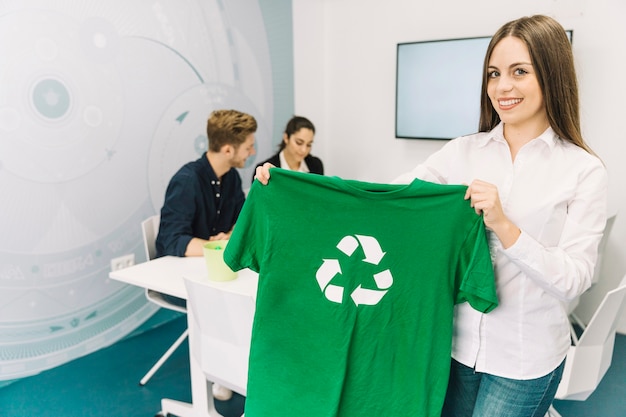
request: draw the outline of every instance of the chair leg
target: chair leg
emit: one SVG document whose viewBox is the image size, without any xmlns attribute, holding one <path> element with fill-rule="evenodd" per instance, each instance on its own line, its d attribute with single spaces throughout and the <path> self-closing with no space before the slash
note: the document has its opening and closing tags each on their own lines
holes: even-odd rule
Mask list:
<svg viewBox="0 0 626 417">
<path fill-rule="evenodd" d="M 142 386 L 146 384 L 154 374 L 171 355 L 180 345 L 185 339 L 188 335 L 188 329 L 186 329 L 176 341 L 170 347 L 152 367 L 145 375 L 140 381 L 140 385 Z"/>
<path fill-rule="evenodd" d="M 555 408 L 551 405 L 545 417 L 562 417 Z"/>
<path fill-rule="evenodd" d="M 576 314 L 572 312 L 570 315 L 570 317 L 576 324 L 580 326 L 583 331 L 586 329 L 586 325 L 583 322 Z"/>
</svg>

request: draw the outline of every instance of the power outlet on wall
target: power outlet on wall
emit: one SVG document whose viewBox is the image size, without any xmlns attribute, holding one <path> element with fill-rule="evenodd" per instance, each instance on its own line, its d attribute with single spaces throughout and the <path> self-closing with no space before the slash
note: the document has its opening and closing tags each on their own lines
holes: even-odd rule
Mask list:
<svg viewBox="0 0 626 417">
<path fill-rule="evenodd" d="M 111 259 L 111 271 L 115 271 L 121 269 L 134 265 L 135 259 L 135 255 L 133 254 L 128 254 L 122 256 Z"/>
</svg>

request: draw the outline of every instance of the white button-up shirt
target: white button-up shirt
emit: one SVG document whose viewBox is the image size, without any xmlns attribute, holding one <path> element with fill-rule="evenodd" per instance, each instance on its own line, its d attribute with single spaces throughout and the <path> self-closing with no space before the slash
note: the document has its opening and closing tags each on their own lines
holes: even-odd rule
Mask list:
<svg viewBox="0 0 626 417">
<path fill-rule="evenodd" d="M 289 165 L 284 155 L 284 150 L 279 152 L 280 167 L 284 169 L 291 170 L 292 170 Z M 307 164 L 306 164 L 305 160 L 302 160 L 298 171 L 300 172 L 309 173 L 310 171 Z"/>
<path fill-rule="evenodd" d="M 551 128 L 521 148 L 514 161 L 504 137 L 502 123 L 492 131 L 458 138 L 449 142 L 412 171 L 398 178 L 395 182 L 408 183 L 414 178 L 445 184 L 470 184 L 472 180 L 478 179 L 497 185 L 504 213 L 522 232 L 515 244 L 505 250 L 495 234 L 488 232 L 500 306 L 488 314 L 477 312 L 466 303 L 456 306 L 452 356 L 458 361 L 479 371 L 513 379 L 532 379 L 545 375 L 555 369 L 566 356 L 570 343 L 569 323 L 564 302 L 574 299 L 590 287 L 599 244 L 607 217 L 607 172 L 600 160 L 579 147 L 558 138 Z"/>
</svg>

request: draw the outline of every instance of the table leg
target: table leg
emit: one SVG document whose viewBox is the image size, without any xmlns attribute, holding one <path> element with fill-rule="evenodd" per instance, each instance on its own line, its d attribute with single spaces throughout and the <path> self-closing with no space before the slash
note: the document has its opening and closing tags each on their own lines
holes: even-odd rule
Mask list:
<svg viewBox="0 0 626 417">
<path fill-rule="evenodd" d="M 194 354 L 196 349 L 201 346 L 196 341 L 197 336 L 194 331 L 194 324 L 192 314 L 192 309 L 187 309 L 189 351 L 192 403 L 187 403 L 179 401 L 167 399 L 161 399 L 162 412 L 166 417 L 169 413 L 179 417 L 223 417 L 215 408 L 212 392 L 212 382 L 208 381 L 205 376 L 203 371 Z"/>
</svg>

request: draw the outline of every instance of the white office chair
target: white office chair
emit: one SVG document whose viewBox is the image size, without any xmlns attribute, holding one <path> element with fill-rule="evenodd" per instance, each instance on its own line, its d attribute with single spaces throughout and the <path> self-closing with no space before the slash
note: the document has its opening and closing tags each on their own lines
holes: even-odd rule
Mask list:
<svg viewBox="0 0 626 417">
<path fill-rule="evenodd" d="M 245 396 L 247 391 L 247 385 L 248 363 L 252 329 L 255 307 L 255 301 L 253 296 L 219 290 L 203 283 L 185 279 L 185 284 L 188 297 L 187 305 L 190 312 L 191 322 L 189 326 L 193 326 L 194 338 L 190 341 L 192 354 L 204 372 L 207 381 L 224 387 Z M 220 415 L 215 412 L 211 394 L 212 390 L 206 389 L 209 396 L 208 406 L 210 415 Z"/>
<path fill-rule="evenodd" d="M 143 237 L 144 247 L 146 254 L 147 260 L 153 260 L 156 256 L 156 249 L 155 244 L 160 222 L 160 215 L 154 215 L 142 221 L 141 225 Z M 188 329 L 186 329 L 151 368 L 140 381 L 141 386 L 145 385 L 154 374 L 181 344 L 188 335 Z M 187 313 L 186 308 L 171 303 L 164 299 L 162 294 L 152 290 L 146 289 L 146 298 L 150 301 L 164 308 L 176 311 L 183 313 Z"/>
<path fill-rule="evenodd" d="M 568 352 L 563 375 L 556 394 L 555 399 L 585 401 L 595 390 L 610 366 L 612 358 L 617 326 L 624 310 L 626 295 L 626 275 L 619 287 L 608 292 L 580 337 L 570 348 Z M 552 405 L 546 415 L 550 417 L 561 417 Z"/>
<path fill-rule="evenodd" d="M 592 286 L 598 283 L 601 275 L 602 275 L 603 261 L 605 249 L 616 218 L 616 213 L 607 218 L 607 220 L 601 241 L 600 241 L 598 249 L 598 256 L 594 273 L 591 283 Z M 577 297 L 576 299 L 568 304 L 567 309 L 571 321 L 575 323 L 579 326 L 584 329 L 585 326 L 583 322 L 574 311 L 579 303 L 580 297 Z M 572 332 L 572 337 L 576 338 L 575 332 Z"/>
</svg>

